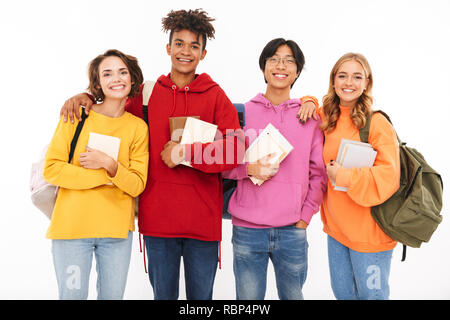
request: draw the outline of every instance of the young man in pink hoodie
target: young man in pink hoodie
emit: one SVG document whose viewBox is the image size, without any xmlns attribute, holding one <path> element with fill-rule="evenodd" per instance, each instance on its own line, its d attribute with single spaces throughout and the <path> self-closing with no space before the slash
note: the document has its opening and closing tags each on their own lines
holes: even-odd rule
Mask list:
<svg viewBox="0 0 450 320">
<path fill-rule="evenodd" d="M 319 128 L 320 122 L 312 119 L 305 124 L 300 124 L 296 117 L 301 104 L 299 100 L 290 98 L 290 90 L 302 70 L 304 63 L 303 53 L 294 41 L 279 38 L 270 41 L 262 51 L 259 62 L 267 85 L 265 94 L 259 94 L 245 104 L 245 132 L 250 144 L 262 130 L 270 123 L 278 129 L 281 133 L 294 147 L 290 154 L 280 163 L 270 164 L 270 155 L 255 163 L 245 163 L 232 170 L 221 174 L 226 178 L 237 180 L 237 188 L 230 200 L 228 210 L 232 214 L 234 266 L 237 299 L 265 299 L 268 258 L 272 260 L 275 272 L 279 299 L 303 299 L 302 289 L 307 273 L 307 248 L 306 229 L 312 217 L 319 209 L 326 186 L 326 172 L 322 157 L 323 135 Z M 265 181 L 261 186 L 256 185 L 248 178 L 252 176 Z"/>
</svg>

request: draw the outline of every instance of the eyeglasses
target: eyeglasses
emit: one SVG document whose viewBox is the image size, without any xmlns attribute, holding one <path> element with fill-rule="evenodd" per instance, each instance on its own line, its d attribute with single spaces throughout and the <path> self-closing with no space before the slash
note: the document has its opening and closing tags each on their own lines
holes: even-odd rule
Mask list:
<svg viewBox="0 0 450 320">
<path fill-rule="evenodd" d="M 352 75 L 351 79 L 355 82 L 360 82 L 364 80 L 366 78 L 362 75 L 358 74 L 354 75 Z M 340 80 L 347 81 L 349 78 L 350 77 L 346 74 L 340 74 L 336 75 L 336 78 Z"/>
<path fill-rule="evenodd" d="M 282 58 L 274 56 L 273 57 L 267 58 L 266 61 L 271 65 L 278 65 L 280 62 L 281 61 L 284 65 L 289 66 L 297 65 L 296 64 L 296 62 L 294 58 L 290 57 L 286 57 Z"/>
</svg>

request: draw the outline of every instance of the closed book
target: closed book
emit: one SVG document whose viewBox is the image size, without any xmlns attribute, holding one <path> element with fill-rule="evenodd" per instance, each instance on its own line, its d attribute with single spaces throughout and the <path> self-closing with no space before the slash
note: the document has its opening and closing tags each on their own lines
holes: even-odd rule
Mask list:
<svg viewBox="0 0 450 320">
<path fill-rule="evenodd" d="M 372 167 L 376 157 L 377 151 L 373 149 L 372 144 L 346 139 L 342 139 L 336 160 L 342 167 L 350 169 L 355 168 Z M 341 191 L 347 191 L 348 187 L 345 187 L 334 185 L 334 190 Z"/>
<path fill-rule="evenodd" d="M 179 143 L 181 141 L 184 127 L 185 127 L 186 119 L 189 118 L 184 116 L 182 117 L 170 117 L 169 120 L 169 127 L 170 131 L 171 141 Z M 190 116 L 197 119 L 200 119 L 200 116 Z"/>
<path fill-rule="evenodd" d="M 217 125 L 198 119 L 198 117 L 187 117 L 184 127 L 181 139 L 179 143 L 182 144 L 207 143 L 213 142 L 215 139 L 217 131 Z M 187 161 L 182 161 L 181 164 L 191 167 L 193 166 Z"/>
<path fill-rule="evenodd" d="M 289 153 L 293 150 L 293 146 L 289 142 L 270 122 L 266 127 L 258 136 L 252 143 L 247 150 L 245 156 L 245 162 L 254 163 L 270 154 L 275 154 L 269 161 L 270 164 L 283 161 Z M 254 184 L 261 185 L 264 181 L 258 179 L 254 177 L 250 177 L 250 179 Z"/>
<path fill-rule="evenodd" d="M 117 137 L 100 134 L 94 132 L 90 132 L 89 134 L 88 147 L 94 149 L 98 150 L 106 154 L 112 158 L 117 162 L 118 157 L 121 139 Z M 108 185 L 112 185 L 112 183 L 108 183 Z"/>
<path fill-rule="evenodd" d="M 90 132 L 89 137 L 88 144 L 89 148 L 95 149 L 101 151 L 105 153 L 116 161 L 117 161 L 121 139 L 117 137 L 111 136 Z"/>
</svg>

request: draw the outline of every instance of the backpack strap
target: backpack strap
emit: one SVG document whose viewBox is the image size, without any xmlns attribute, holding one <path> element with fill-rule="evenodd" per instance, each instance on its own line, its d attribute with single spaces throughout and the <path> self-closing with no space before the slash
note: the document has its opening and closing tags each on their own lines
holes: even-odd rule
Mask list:
<svg viewBox="0 0 450 320">
<path fill-rule="evenodd" d="M 368 143 L 368 138 L 369 136 L 371 119 L 373 115 L 373 114 L 378 113 L 382 114 L 388 121 L 392 126 L 392 120 L 391 122 L 390 118 L 384 111 L 380 110 L 375 110 L 377 111 L 373 111 L 370 116 L 366 118 L 366 123 L 364 127 L 359 130 L 359 133 L 361 141 L 362 142 Z M 407 143 L 402 143 L 396 132 L 397 139 L 400 145 L 401 144 L 405 144 Z"/>
<path fill-rule="evenodd" d="M 405 244 L 402 244 L 403 247 L 402 252 L 402 258 L 401 260 L 402 262 L 405 261 L 406 257 L 406 253 L 407 247 Z"/>
<path fill-rule="evenodd" d="M 81 116 L 82 120 L 78 123 L 73 139 L 72 138 L 70 149 L 68 162 L 70 163 L 73 157 L 76 145 L 80 134 L 84 124 L 85 120 L 88 116 L 87 114 L 86 116 L 85 110 L 86 109 L 82 108 Z"/>
<path fill-rule="evenodd" d="M 368 140 L 370 128 L 371 119 L 374 112 L 373 113 L 369 115 L 366 119 L 366 122 L 364 127 L 360 129 L 359 128 L 359 133 L 361 142 L 368 143 Z"/>
<path fill-rule="evenodd" d="M 151 96 L 154 86 L 156 82 L 154 81 L 146 81 L 144 84 L 143 90 L 142 92 L 143 100 L 143 104 L 142 109 L 144 117 L 144 120 L 147 124 L 148 126 L 148 106 L 149 100 Z"/>
</svg>

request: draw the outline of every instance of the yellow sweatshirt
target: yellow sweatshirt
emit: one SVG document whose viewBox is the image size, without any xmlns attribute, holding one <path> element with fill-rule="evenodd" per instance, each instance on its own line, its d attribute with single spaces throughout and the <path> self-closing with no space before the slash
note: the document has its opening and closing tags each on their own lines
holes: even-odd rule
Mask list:
<svg viewBox="0 0 450 320">
<path fill-rule="evenodd" d="M 400 180 L 400 161 L 398 144 L 395 131 L 385 117 L 376 112 L 372 118 L 368 141 L 378 151 L 373 167 L 347 169 L 342 167 L 337 171 L 336 185 L 348 187 L 348 192 L 335 191 L 329 180 L 328 189 L 325 195 L 321 209 L 321 215 L 325 232 L 342 244 L 356 251 L 363 252 L 376 252 L 390 250 L 396 246 L 396 242 L 384 233 L 371 216 L 370 207 L 382 203 L 395 193 L 399 186 Z M 346 107 L 340 107 L 341 113 L 335 129 L 329 133 L 325 132 L 325 142 L 323 152 L 324 163 L 328 164 L 331 159 L 335 161 L 342 138 L 360 141 L 359 130 L 352 122 L 350 116 L 350 109 Z M 323 120 L 323 110 L 319 109 L 319 113 Z"/>
<path fill-rule="evenodd" d="M 128 231 L 134 231 L 134 199 L 145 189 L 148 167 L 148 127 L 144 121 L 127 112 L 118 118 L 111 118 L 91 110 L 85 122 L 77 143 L 72 161 L 68 163 L 70 144 L 75 132 L 78 122 L 72 123 L 60 120 L 46 154 L 43 174 L 46 181 L 60 187 L 54 209 L 50 225 L 46 236 L 51 239 L 110 238 L 128 238 Z M 79 162 L 79 155 L 86 151 L 90 132 L 121 138 L 118 159 L 118 169 L 115 177 L 109 177 L 105 169 L 84 169 Z"/>
</svg>

